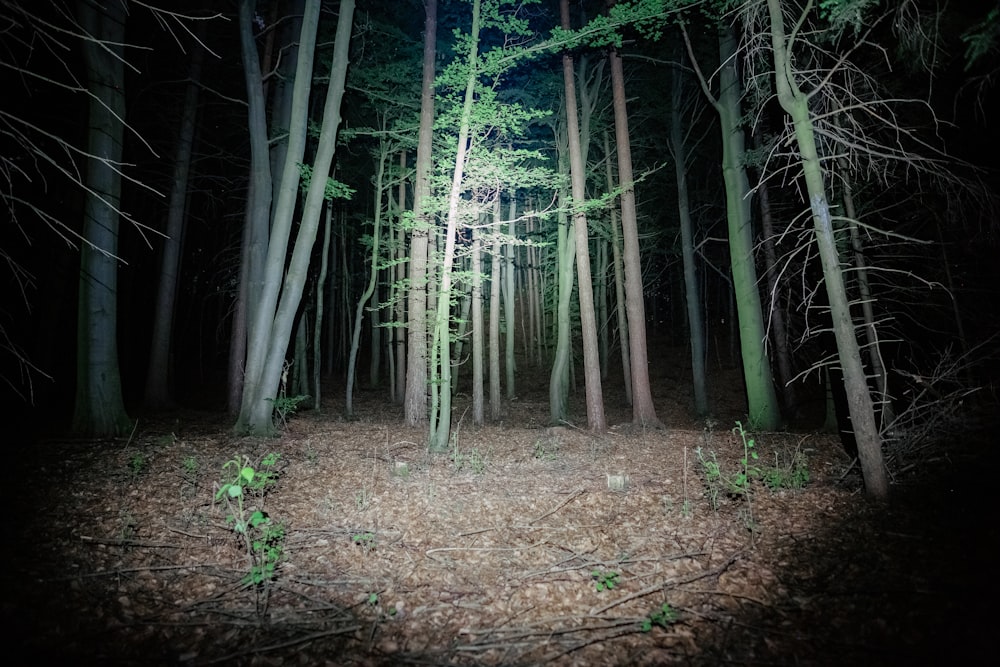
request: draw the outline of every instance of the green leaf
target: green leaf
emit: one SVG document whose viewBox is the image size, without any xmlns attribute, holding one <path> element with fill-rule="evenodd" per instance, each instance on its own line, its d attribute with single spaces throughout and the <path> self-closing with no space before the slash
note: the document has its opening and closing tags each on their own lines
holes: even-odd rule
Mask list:
<svg viewBox="0 0 1000 667">
<path fill-rule="evenodd" d="M 248 482 L 252 480 L 255 474 L 255 470 L 251 467 L 247 466 L 243 467 L 240 473 L 240 477 Z"/>
</svg>

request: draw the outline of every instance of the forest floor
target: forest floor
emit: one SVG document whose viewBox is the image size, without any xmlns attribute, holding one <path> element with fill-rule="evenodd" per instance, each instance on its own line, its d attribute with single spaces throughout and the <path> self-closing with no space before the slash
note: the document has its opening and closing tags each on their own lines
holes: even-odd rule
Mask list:
<svg viewBox="0 0 1000 667">
<path fill-rule="evenodd" d="M 333 395 L 323 414 L 296 414 L 278 439 L 236 439 L 218 414 L 186 412 L 140 422 L 131 438 L 101 442 L 48 439 L 10 453 L 3 490 L 5 552 L 2 615 L 5 654 L 27 656 L 23 664 L 472 665 L 806 665 L 985 664 L 994 653 L 997 522 L 991 504 L 992 474 L 959 446 L 912 480 L 897 480 L 892 504 L 884 508 L 865 501 L 857 472 L 835 438 L 805 430 L 752 434 L 761 469 L 783 468 L 788 486 L 809 469 L 804 488 L 772 488 L 755 478 L 748 494 L 733 494 L 709 481 L 698 451 L 730 478 L 738 474 L 746 450 L 734 428 L 740 401 L 718 398 L 716 422 L 694 423 L 684 409 L 686 387 L 658 379 L 657 405 L 668 430 L 644 431 L 618 425 L 599 437 L 571 427 L 548 427 L 543 384 L 506 404 L 504 422 L 474 429 L 459 396 L 453 450 L 446 456 L 427 455 L 425 431 L 407 429 L 378 392 L 362 392 L 357 421 L 339 419 L 341 399 Z M 246 458 L 257 470 L 270 452 L 279 453 L 272 486 L 246 500 L 282 530 L 280 558 L 267 585 L 245 585 L 252 565 L 215 490 L 233 477 L 227 461 Z M 626 407 L 610 405 L 609 424 L 628 424 Z M 733 386 L 733 378 L 716 378 L 716 386 Z"/>
</svg>

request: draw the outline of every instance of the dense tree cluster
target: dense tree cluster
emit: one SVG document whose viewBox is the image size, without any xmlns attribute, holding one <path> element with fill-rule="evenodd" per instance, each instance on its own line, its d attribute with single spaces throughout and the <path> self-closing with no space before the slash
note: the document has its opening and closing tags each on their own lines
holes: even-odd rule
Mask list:
<svg viewBox="0 0 1000 667">
<path fill-rule="evenodd" d="M 604 400 L 611 394 L 630 403 L 636 428 L 663 428 L 650 378 L 655 345 L 687 346 L 691 357 L 691 419 L 713 413 L 709 360 L 737 366 L 744 382 L 748 425 L 778 430 L 800 413 L 805 377 L 843 396 L 869 493 L 887 496 L 887 455 L 927 431 L 987 377 L 995 356 L 996 244 L 991 143 L 999 12 L 913 0 L 756 0 L 738 3 L 683 0 L 437 0 L 355 3 L 350 0 L 239 0 L 217 15 L 196 3 L 63 0 L 54 3 L 4 2 L 3 83 L 8 92 L 0 109 L 0 195 L 7 225 L 0 248 L 9 284 L 0 329 L 5 383 L 18 397 L 87 436 L 122 435 L 136 410 L 188 405 L 230 410 L 238 433 L 273 433 L 275 411 L 307 405 L 355 417 L 358 386 L 380 388 L 409 425 L 426 425 L 432 452 L 448 448 L 456 389 L 468 386 L 474 423 L 503 418 L 524 371 L 547 379 L 552 423 L 584 418 L 590 430 L 605 431 Z M 569 395 L 579 371 L 585 386 L 585 417 L 570 410 Z M 344 406 L 322 401 L 323 387 L 344 386 Z"/>
</svg>

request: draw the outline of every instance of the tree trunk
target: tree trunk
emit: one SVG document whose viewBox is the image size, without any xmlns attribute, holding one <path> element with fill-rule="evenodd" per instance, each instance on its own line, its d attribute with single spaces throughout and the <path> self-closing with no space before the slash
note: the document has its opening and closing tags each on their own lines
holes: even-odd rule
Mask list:
<svg viewBox="0 0 1000 667">
<path fill-rule="evenodd" d="M 431 369 L 437 371 L 434 395 L 438 399 L 432 403 L 432 408 L 429 449 L 434 452 L 447 452 L 450 437 L 451 415 L 450 305 L 453 261 L 455 252 L 459 204 L 470 130 L 476 78 L 478 73 L 478 48 L 481 0 L 473 0 L 472 21 L 468 59 L 468 75 L 459 127 L 456 156 L 448 202 L 448 212 L 444 253 L 438 290 L 431 354 Z"/>
<path fill-rule="evenodd" d="M 631 355 L 630 351 L 624 280 L 624 273 L 622 263 L 621 234 L 616 206 L 609 205 L 612 255 L 615 284 L 616 317 L 618 326 L 623 374 L 625 396 L 627 404 L 631 406 L 633 402 L 631 367 Z M 612 168 L 612 159 L 607 131 L 604 131 L 603 144 L 605 156 L 607 186 L 608 192 L 613 192 L 616 188 Z"/>
<path fill-rule="evenodd" d="M 709 415 L 707 391 L 705 337 L 701 298 L 695 259 L 693 225 L 690 212 L 687 181 L 687 152 L 684 144 L 682 128 L 683 82 L 679 68 L 672 72 L 672 90 L 670 139 L 674 161 L 677 192 L 677 203 L 681 234 L 683 271 L 691 356 L 695 413 L 699 418 Z"/>
<path fill-rule="evenodd" d="M 622 193 L 620 198 L 622 215 L 623 259 L 625 278 L 625 293 L 631 361 L 633 424 L 638 427 L 662 428 L 663 425 L 657 417 L 651 394 L 649 375 L 647 342 L 640 255 L 629 130 L 624 85 L 624 78 L 621 56 L 613 49 L 609 56 L 611 73 L 619 182 Z"/>
<path fill-rule="evenodd" d="M 576 251 L 578 294 L 580 309 L 587 414 L 589 431 L 601 434 L 607 430 L 600 376 L 600 368 L 592 281 L 589 254 L 589 235 L 586 214 L 583 207 L 585 202 L 585 165 L 581 148 L 581 142 L 572 56 L 564 54 L 562 59 L 570 159 L 570 168 L 572 197 L 571 202 Z M 564 30 L 570 29 L 568 0 L 560 0 L 561 23 Z"/>
<path fill-rule="evenodd" d="M 313 329 L 313 344 L 312 349 L 313 355 L 312 378 L 313 408 L 317 412 L 321 411 L 321 389 L 322 337 L 325 300 L 325 286 L 327 278 L 332 231 L 332 216 L 333 206 L 331 201 L 327 201 L 325 206 L 323 243 L 322 247 L 320 268 L 316 284 L 315 307 L 316 314 Z M 328 354 L 333 352 L 329 349 Z"/>
<path fill-rule="evenodd" d="M 480 229 L 473 229 L 473 235 L 471 253 L 472 295 L 471 299 L 472 321 L 472 394 L 473 399 L 472 410 L 473 423 L 480 426 L 484 424 L 484 394 L 483 390 L 484 372 L 483 364 L 484 342 L 483 328 L 484 324 L 482 285 L 482 259 L 481 246 L 482 242 Z M 493 401 L 491 381 L 491 410 Z M 490 326 L 492 333 L 493 323 L 492 314 Z"/>
<path fill-rule="evenodd" d="M 379 269 L 379 257 L 381 234 L 381 220 L 385 167 L 389 157 L 388 146 L 383 138 L 376 170 L 374 193 L 374 226 L 372 234 L 371 263 L 368 283 L 356 306 L 353 332 L 347 373 L 345 413 L 348 418 L 354 418 L 353 401 L 357 358 L 360 345 L 360 337 L 365 305 L 371 298 L 375 290 Z M 378 354 L 377 341 L 372 337 L 372 355 Z M 371 313 L 374 320 L 375 311 Z"/>
<path fill-rule="evenodd" d="M 815 141 L 814 127 L 810 114 L 807 96 L 799 89 L 792 60 L 793 42 L 786 40 L 780 0 L 766 0 L 769 12 L 778 101 L 792 119 L 814 224 L 815 236 L 824 275 L 840 362 L 843 371 L 849 411 L 857 445 L 866 491 L 873 499 L 884 500 L 888 498 L 889 488 L 883 460 L 880 438 L 842 277 L 820 160 Z"/>
<path fill-rule="evenodd" d="M 566 212 L 567 194 L 562 187 L 558 195 L 557 236 L 555 266 L 557 289 L 557 299 L 555 319 L 555 348 L 550 376 L 549 391 L 550 423 L 556 425 L 568 422 L 568 403 L 570 368 L 572 363 L 571 310 L 571 300 L 574 282 L 574 265 L 576 246 L 569 232 L 569 221 Z M 556 141 L 560 174 L 566 174 L 568 169 L 567 156 L 568 149 L 562 136 L 557 136 Z"/>
<path fill-rule="evenodd" d="M 181 123 L 177 141 L 173 177 L 168 203 L 167 219 L 155 307 L 152 338 L 144 398 L 146 407 L 154 410 L 166 408 L 172 403 L 171 368 L 171 347 L 178 278 L 184 233 L 186 204 L 189 175 L 196 123 L 201 72 L 204 50 L 194 45 L 189 70 L 189 83 L 186 89 L 181 115 Z"/>
<path fill-rule="evenodd" d="M 292 121 L 289 131 L 288 155 L 283 170 L 279 199 L 276 203 L 265 269 L 265 282 L 257 312 L 249 330 L 246 378 L 240 415 L 234 430 L 260 434 L 273 432 L 272 409 L 295 315 L 300 303 L 334 153 L 348 60 L 348 52 L 354 9 L 354 0 L 343 0 L 340 5 L 331 72 L 312 177 L 301 211 L 301 220 L 290 259 L 286 262 L 299 181 L 299 165 L 303 156 L 315 41 L 319 12 L 319 0 L 309 0 L 306 5 L 294 88 Z"/>
<path fill-rule="evenodd" d="M 425 0 L 425 20 L 421 100 L 413 206 L 415 225 L 411 235 L 409 271 L 407 366 L 404 405 L 404 420 L 407 425 L 414 426 L 427 421 L 427 298 L 427 271 L 430 219 L 427 213 L 433 155 L 432 148 L 434 113 L 434 85 L 436 50 L 437 0 Z"/>
<path fill-rule="evenodd" d="M 268 145 L 268 136 L 262 75 L 253 30 L 255 0 L 241 0 L 238 10 L 241 49 L 248 106 L 248 132 L 251 150 L 251 163 L 243 233 L 241 241 L 241 256 L 240 279 L 231 332 L 228 374 L 228 408 L 231 415 L 238 416 L 243 398 L 248 331 L 249 323 L 253 321 L 263 286 L 264 263 L 272 202 L 272 174 Z"/>
<path fill-rule="evenodd" d="M 88 35 L 82 46 L 87 75 L 89 125 L 85 182 L 88 190 L 84 205 L 77 325 L 77 384 L 72 425 L 73 433 L 93 437 L 114 437 L 127 433 L 130 423 L 123 402 L 117 344 L 117 259 L 120 216 L 121 177 L 118 171 L 122 162 L 124 105 L 124 49 L 127 8 L 125 2 L 110 2 L 101 10 L 89 2 L 78 3 L 78 17 L 81 26 Z"/>
<path fill-rule="evenodd" d="M 499 205 L 499 200 L 495 201 L 494 208 L 494 220 L 493 241 L 491 247 L 490 314 L 489 343 L 489 390 L 491 420 L 498 421 L 501 415 L 500 346 L 500 298 L 501 294 L 500 277 L 500 257 L 501 245 L 498 231 Z"/>
<path fill-rule="evenodd" d="M 506 393 L 508 400 L 513 399 L 515 394 L 515 375 L 516 367 L 514 355 L 515 343 L 515 314 L 514 303 L 515 277 L 514 260 L 516 233 L 517 203 L 513 192 L 510 197 L 509 206 L 508 240 L 506 245 L 505 256 L 504 285 L 504 317 L 506 326 L 505 351 Z"/>
</svg>

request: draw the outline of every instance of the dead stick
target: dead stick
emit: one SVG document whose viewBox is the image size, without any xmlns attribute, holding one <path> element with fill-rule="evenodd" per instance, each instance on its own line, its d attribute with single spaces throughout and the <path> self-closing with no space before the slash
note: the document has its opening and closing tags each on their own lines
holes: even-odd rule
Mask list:
<svg viewBox="0 0 1000 667">
<path fill-rule="evenodd" d="M 667 587 L 674 587 L 712 576 L 717 576 L 721 574 L 731 566 L 742 555 L 738 553 L 732 556 L 727 562 L 715 570 L 698 573 L 681 580 L 669 580 L 656 584 L 597 608 L 592 608 L 589 613 L 592 617 L 598 615 L 614 607 L 629 601 L 635 599 L 654 593 Z"/>
<path fill-rule="evenodd" d="M 554 508 L 540 516 L 530 521 L 528 525 L 532 525 L 545 518 L 555 513 L 572 501 L 584 493 L 585 493 L 585 489 L 581 488 L 575 491 L 570 497 L 566 499 Z"/>
</svg>

